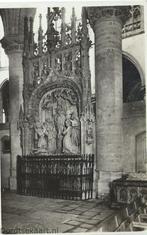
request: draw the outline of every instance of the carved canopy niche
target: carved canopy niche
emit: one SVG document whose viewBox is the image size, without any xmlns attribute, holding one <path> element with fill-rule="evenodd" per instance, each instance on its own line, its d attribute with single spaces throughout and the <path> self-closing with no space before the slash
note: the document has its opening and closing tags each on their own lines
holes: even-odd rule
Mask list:
<svg viewBox="0 0 147 235">
<path fill-rule="evenodd" d="M 26 108 L 27 120 L 28 118 L 30 122 L 34 122 L 37 116 L 38 118 L 39 116 L 39 105 L 42 98 L 49 92 L 53 90 L 59 90 L 61 89 L 68 90 L 72 91 L 75 96 L 77 101 L 77 106 L 78 114 L 80 117 L 82 110 L 82 94 L 80 89 L 74 81 L 70 79 L 66 78 L 56 74 L 53 72 L 49 80 L 48 80 L 39 86 L 32 92 L 31 96 L 28 101 L 28 104 Z"/>
<path fill-rule="evenodd" d="M 85 153 L 85 148 L 81 149 L 82 144 L 84 146 L 87 140 L 86 134 L 91 130 L 91 125 L 86 123 L 93 123 L 90 119 L 91 101 L 91 88 L 89 62 L 89 50 L 91 43 L 88 34 L 86 10 L 83 7 L 82 16 L 82 21 L 77 25 L 74 9 L 72 11 L 71 24 L 67 25 L 65 22 L 65 8 L 48 8 L 47 23 L 47 30 L 45 34 L 43 34 L 41 19 L 41 14 L 40 17 L 40 24 L 38 32 L 38 42 L 34 42 L 33 23 L 32 19 L 25 18 L 24 29 L 25 38 L 24 39 L 24 54 L 23 59 L 24 81 L 24 87 L 23 91 L 24 99 L 24 105 L 20 110 L 20 121 L 21 139 L 23 154 L 37 153 L 48 154 L 59 154 L 66 153 L 74 154 Z M 56 29 L 55 26 L 58 20 L 60 27 Z M 88 141 L 88 145 L 92 145 L 92 141 Z"/>
<path fill-rule="evenodd" d="M 28 132 L 29 130 L 29 141 L 31 140 L 30 152 L 48 154 L 67 153 L 71 153 L 76 154 L 80 153 L 80 126 L 81 104 L 81 94 L 79 89 L 76 84 L 72 81 L 61 78 L 54 82 L 49 81 L 41 85 L 35 89 L 30 98 L 30 101 L 28 107 L 28 112 L 27 118 L 29 125 Z M 68 142 L 69 147 L 67 148 L 65 141 L 68 134 Z M 67 130 L 69 129 L 73 133 L 69 134 Z M 72 141 L 75 143 L 70 143 L 71 141 L 70 135 L 72 137 Z M 67 121 L 70 126 L 70 128 L 67 126 Z M 67 131 L 67 135 L 63 132 Z"/>
</svg>

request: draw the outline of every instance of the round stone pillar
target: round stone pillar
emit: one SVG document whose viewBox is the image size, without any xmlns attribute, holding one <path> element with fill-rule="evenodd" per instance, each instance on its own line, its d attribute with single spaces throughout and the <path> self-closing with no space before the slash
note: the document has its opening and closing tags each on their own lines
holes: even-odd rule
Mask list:
<svg viewBox="0 0 147 235">
<path fill-rule="evenodd" d="M 4 37 L 1 41 L 3 47 L 9 59 L 9 95 L 10 103 L 9 101 L 10 109 L 10 113 L 9 117 L 10 121 L 10 129 L 11 147 L 10 170 L 10 190 L 16 190 L 16 165 L 17 155 L 23 154 L 20 143 L 20 131 L 18 126 L 20 106 L 23 105 L 23 72 L 22 59 L 23 53 L 24 31 L 24 16 L 30 17 L 34 17 L 36 9 L 30 8 L 26 9 L 20 8 L 22 9 L 16 8 L 18 9 L 3 9 L 0 11 L 4 27 Z"/>
<path fill-rule="evenodd" d="M 0 88 L 0 123 L 3 123 L 3 104 L 2 95 L 1 86 Z"/>
<path fill-rule="evenodd" d="M 97 169 L 99 178 L 98 183 L 98 194 L 105 194 L 109 193 L 109 184 L 114 178 L 120 177 L 122 170 L 122 155 L 121 151 L 122 147 L 122 111 L 123 107 L 122 90 L 123 92 L 122 83 L 122 25 L 121 16 L 124 9 L 117 7 L 89 7 L 88 10 L 88 16 L 93 29 L 95 34 L 95 82 L 96 104 L 96 147 Z"/>
<path fill-rule="evenodd" d="M 22 59 L 22 55 L 23 49 L 22 51 L 21 45 L 18 45 L 18 48 L 9 50 L 7 53 L 9 60 L 9 91 L 10 119 L 10 129 L 11 147 L 10 176 L 10 189 L 15 190 L 16 188 L 16 162 L 17 158 L 16 157 L 17 155 L 21 155 L 22 153 L 20 142 L 20 132 L 18 127 L 19 115 L 20 105 L 23 104 L 23 98 L 22 94 L 23 88 L 23 76 Z"/>
</svg>

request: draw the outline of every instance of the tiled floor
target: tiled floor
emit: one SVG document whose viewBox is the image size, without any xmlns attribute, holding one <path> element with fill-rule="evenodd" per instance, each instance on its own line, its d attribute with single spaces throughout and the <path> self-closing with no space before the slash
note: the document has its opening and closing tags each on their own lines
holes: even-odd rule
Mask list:
<svg viewBox="0 0 147 235">
<path fill-rule="evenodd" d="M 55 232 L 59 233 L 64 232 L 81 232 L 94 231 L 96 226 L 115 212 L 110 209 L 99 200 L 77 201 L 62 200 L 58 199 L 42 198 L 27 196 L 23 196 L 12 193 L 4 192 L 6 193 L 2 193 L 2 229 L 3 233 L 37 233 Z"/>
</svg>

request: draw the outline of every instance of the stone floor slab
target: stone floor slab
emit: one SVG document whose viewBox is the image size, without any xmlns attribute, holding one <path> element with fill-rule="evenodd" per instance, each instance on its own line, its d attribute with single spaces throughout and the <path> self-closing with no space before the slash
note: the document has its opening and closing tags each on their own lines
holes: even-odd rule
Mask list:
<svg viewBox="0 0 147 235">
<path fill-rule="evenodd" d="M 99 213 L 97 212 L 95 212 L 93 211 L 89 210 L 83 213 L 82 214 L 82 215 L 87 216 L 92 216 L 90 217 L 95 216 Z"/>
<path fill-rule="evenodd" d="M 77 228 L 76 228 L 70 231 L 70 232 L 77 233 L 82 233 L 87 232 L 87 229 L 79 227 Z"/>
<path fill-rule="evenodd" d="M 82 223 L 80 226 L 81 228 L 90 229 L 94 226 L 92 224 Z"/>
<path fill-rule="evenodd" d="M 80 221 L 74 220 L 69 220 L 65 222 L 63 222 L 69 225 L 74 225 L 72 226 L 80 225 L 82 223 Z"/>
<path fill-rule="evenodd" d="M 45 198 L 41 198 L 29 196 L 24 196 L 13 193 L 2 193 L 2 225 L 3 229 L 7 230 L 14 229 L 21 230 L 19 233 L 23 230 L 29 231 L 30 228 L 37 229 L 40 231 L 50 231 L 53 229 L 60 233 L 67 232 L 86 232 L 89 228 L 91 232 L 102 218 L 106 218 L 110 214 L 114 212 L 105 206 L 101 202 L 96 200 L 86 201 L 75 201 L 55 199 Z"/>
</svg>

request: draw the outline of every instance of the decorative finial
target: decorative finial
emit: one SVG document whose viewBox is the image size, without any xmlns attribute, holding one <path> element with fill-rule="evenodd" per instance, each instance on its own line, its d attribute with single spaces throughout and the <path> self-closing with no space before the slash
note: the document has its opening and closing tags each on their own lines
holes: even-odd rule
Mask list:
<svg viewBox="0 0 147 235">
<path fill-rule="evenodd" d="M 42 16 L 40 13 L 39 18 L 39 24 L 38 37 L 38 42 L 39 54 L 42 54 L 42 48 L 43 40 L 43 36 L 42 23 Z"/>
<path fill-rule="evenodd" d="M 34 18 L 30 17 L 30 43 L 33 43 L 34 36 L 33 31 L 33 19 Z"/>
<path fill-rule="evenodd" d="M 42 15 L 40 13 L 39 18 L 39 28 L 42 28 Z"/>
<path fill-rule="evenodd" d="M 62 45 L 65 45 L 66 29 L 65 20 L 65 10 L 64 6 L 61 10 L 61 39 Z"/>
<path fill-rule="evenodd" d="M 72 11 L 71 24 L 71 31 L 72 43 L 75 43 L 76 41 L 76 21 L 75 10 L 73 6 Z"/>
<path fill-rule="evenodd" d="M 65 24 L 65 9 L 66 8 L 62 7 L 61 12 L 61 19 L 63 24 Z"/>
<path fill-rule="evenodd" d="M 28 17 L 25 17 L 24 20 L 24 37 L 28 32 Z"/>
</svg>

